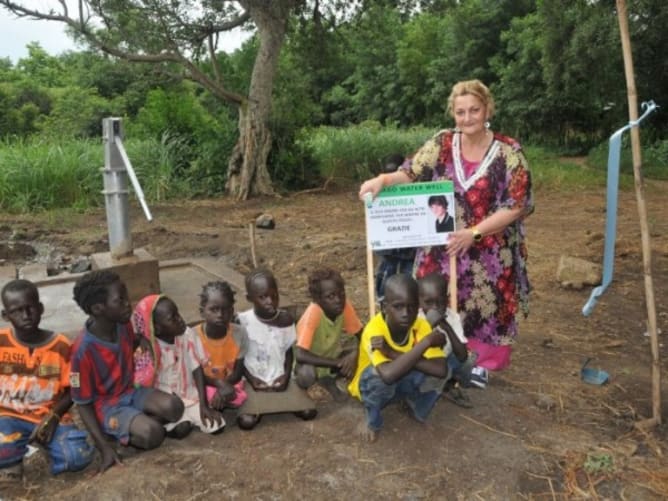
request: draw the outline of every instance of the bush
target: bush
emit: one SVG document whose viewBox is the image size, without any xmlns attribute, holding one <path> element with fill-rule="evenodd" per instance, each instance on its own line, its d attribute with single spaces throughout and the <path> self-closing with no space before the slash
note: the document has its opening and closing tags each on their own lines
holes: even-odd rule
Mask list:
<svg viewBox="0 0 668 501">
<path fill-rule="evenodd" d="M 359 181 L 379 172 L 386 157 L 393 154 L 410 155 L 432 135 L 437 131 L 432 129 L 422 128 L 401 129 L 394 127 L 383 127 L 376 121 L 368 121 L 357 125 L 345 128 L 321 127 L 310 131 L 304 141 L 311 152 L 321 178 L 329 178 Z"/>
</svg>

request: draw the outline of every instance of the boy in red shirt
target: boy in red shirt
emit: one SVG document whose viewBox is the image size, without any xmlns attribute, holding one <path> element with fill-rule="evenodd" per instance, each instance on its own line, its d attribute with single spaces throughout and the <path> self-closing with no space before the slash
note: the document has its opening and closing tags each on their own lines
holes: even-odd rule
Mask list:
<svg viewBox="0 0 668 501">
<path fill-rule="evenodd" d="M 105 435 L 113 436 L 123 445 L 129 444 L 142 449 L 152 449 L 158 447 L 166 437 L 163 424 L 178 421 L 183 414 L 184 406 L 180 398 L 152 388 L 133 387 L 134 367 L 133 354 L 141 339 L 135 335 L 130 322 L 132 312 L 126 287 L 117 274 L 107 270 L 90 272 L 80 278 L 74 288 L 74 299 L 89 317 L 82 332 L 73 344 L 70 377 L 72 399 L 79 407 L 81 417 L 102 455 L 100 470 L 103 471 L 121 461 L 114 448 L 107 442 Z"/>
</svg>

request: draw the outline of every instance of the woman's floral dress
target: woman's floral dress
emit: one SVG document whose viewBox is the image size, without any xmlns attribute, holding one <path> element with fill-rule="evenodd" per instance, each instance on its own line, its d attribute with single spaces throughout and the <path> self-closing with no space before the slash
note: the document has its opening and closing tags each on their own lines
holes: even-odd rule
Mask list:
<svg viewBox="0 0 668 501">
<path fill-rule="evenodd" d="M 485 236 L 457 260 L 457 284 L 458 308 L 466 335 L 486 344 L 495 346 L 511 344 L 517 333 L 516 315 L 520 307 L 526 317 L 528 313 L 528 296 L 530 289 L 526 268 L 527 252 L 525 243 L 523 219 L 533 211 L 530 173 L 519 143 L 513 139 L 497 134 L 484 159 L 467 175 L 466 162 L 461 159 L 459 147 L 460 133 L 445 129 L 436 134 L 400 168 L 414 180 L 451 180 L 454 184 L 456 207 L 456 229 L 471 228 L 500 209 L 523 208 L 523 216 L 500 233 Z M 415 261 L 415 275 L 418 279 L 437 271 L 449 280 L 449 257 L 442 245 L 418 249 Z"/>
</svg>

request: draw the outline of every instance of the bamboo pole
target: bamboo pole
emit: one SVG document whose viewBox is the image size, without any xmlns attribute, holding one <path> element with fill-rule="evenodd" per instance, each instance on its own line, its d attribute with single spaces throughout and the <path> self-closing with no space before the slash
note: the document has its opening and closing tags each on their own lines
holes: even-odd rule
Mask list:
<svg viewBox="0 0 668 501">
<path fill-rule="evenodd" d="M 364 194 L 365 218 L 366 261 L 367 275 L 367 287 L 368 299 L 369 319 L 372 319 L 376 313 L 375 285 L 374 274 L 373 250 L 369 241 L 369 210 L 372 205 L 373 195 L 369 192 Z"/>
<path fill-rule="evenodd" d="M 642 161 L 639 130 L 637 126 L 630 129 L 635 187 L 640 224 L 643 260 L 643 267 L 647 313 L 647 325 L 650 336 L 652 363 L 651 369 L 652 379 L 652 418 L 637 422 L 637 426 L 645 428 L 661 424 L 660 366 L 655 303 L 652 274 L 651 251 L 651 246 L 642 172 Z M 625 0 L 616 0 L 617 12 L 621 38 L 628 98 L 629 116 L 631 122 L 638 120 L 637 93 L 635 83 L 633 62 L 628 23 L 628 14 Z"/>
<path fill-rule="evenodd" d="M 449 265 L 449 307 L 453 313 L 457 313 L 458 309 L 457 290 L 457 266 L 456 261 L 457 259 L 455 255 L 451 255 Z"/>
<path fill-rule="evenodd" d="M 376 303 L 375 298 L 374 275 L 373 252 L 371 246 L 367 244 L 366 258 L 367 274 L 367 287 L 368 299 L 369 319 L 373 318 L 376 312 L 375 307 Z"/>
<path fill-rule="evenodd" d="M 249 225 L 249 233 L 250 247 L 253 266 L 254 268 L 258 268 L 258 264 L 256 254 L 256 248 L 255 229 L 255 225 L 252 221 Z"/>
</svg>

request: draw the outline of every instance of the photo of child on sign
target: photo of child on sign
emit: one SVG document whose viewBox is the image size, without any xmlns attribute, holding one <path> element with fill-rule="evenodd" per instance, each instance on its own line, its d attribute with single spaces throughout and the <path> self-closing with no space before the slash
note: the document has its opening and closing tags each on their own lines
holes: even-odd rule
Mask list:
<svg viewBox="0 0 668 501">
<path fill-rule="evenodd" d="M 448 234 L 455 230 L 455 210 L 453 183 L 449 181 L 441 181 L 390 186 L 383 189 L 378 196 L 367 204 L 367 236 L 369 245 L 374 251 L 378 250 L 411 247 L 420 247 L 447 244 Z"/>
</svg>

